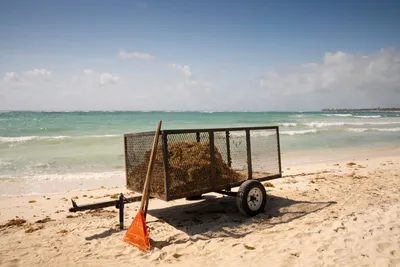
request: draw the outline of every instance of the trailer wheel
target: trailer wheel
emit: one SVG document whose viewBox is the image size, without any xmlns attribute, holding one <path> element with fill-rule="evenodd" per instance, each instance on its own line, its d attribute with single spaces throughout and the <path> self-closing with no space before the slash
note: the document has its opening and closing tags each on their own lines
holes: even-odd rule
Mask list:
<svg viewBox="0 0 400 267">
<path fill-rule="evenodd" d="M 239 210 L 241 213 L 247 216 L 254 216 L 264 211 L 265 206 L 267 202 L 267 197 L 265 189 L 263 185 L 259 181 L 253 180 L 249 180 L 242 183 L 237 194 L 236 202 Z"/>
</svg>

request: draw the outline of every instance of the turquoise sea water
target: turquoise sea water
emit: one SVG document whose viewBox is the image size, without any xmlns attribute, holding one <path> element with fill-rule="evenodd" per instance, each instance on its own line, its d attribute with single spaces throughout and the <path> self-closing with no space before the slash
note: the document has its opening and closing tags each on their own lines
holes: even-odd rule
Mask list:
<svg viewBox="0 0 400 267">
<path fill-rule="evenodd" d="M 7 180 L 7 186 L 1 185 L 0 195 L 9 193 L 10 184 L 17 184 L 9 181 L 25 181 L 30 179 L 47 180 L 59 177 L 66 181 L 71 174 L 80 174 L 97 173 L 90 178 L 96 178 L 102 173 L 120 171 L 124 170 L 123 141 L 122 134 L 128 133 L 154 130 L 158 120 L 163 120 L 163 129 L 175 129 L 278 125 L 280 129 L 282 153 L 289 154 L 301 151 L 324 151 L 335 148 L 355 149 L 382 146 L 400 147 L 400 113 L 350 113 L 298 112 L 0 112 L 0 183 Z M 32 191 L 28 188 L 18 193 L 28 193 Z"/>
</svg>

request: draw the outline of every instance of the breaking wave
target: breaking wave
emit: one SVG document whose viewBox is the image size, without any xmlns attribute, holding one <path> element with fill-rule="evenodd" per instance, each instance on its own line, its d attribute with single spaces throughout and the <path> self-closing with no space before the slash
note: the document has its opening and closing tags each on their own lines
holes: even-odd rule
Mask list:
<svg viewBox="0 0 400 267">
<path fill-rule="evenodd" d="M 400 130 L 400 128 L 349 128 L 346 130 L 353 132 L 367 132 L 371 131 L 388 132 L 399 132 Z"/>
<path fill-rule="evenodd" d="M 120 136 L 122 135 L 86 135 L 82 136 L 31 136 L 11 137 L 0 137 L 0 143 L 22 143 L 30 141 L 45 140 L 50 140 L 71 139 L 80 139 L 101 138 L 122 137 Z"/>
<path fill-rule="evenodd" d="M 350 117 L 354 115 L 350 114 L 323 114 L 321 115 L 332 117 Z"/>
<path fill-rule="evenodd" d="M 295 127 L 299 124 L 295 123 L 282 123 L 281 125 L 285 127 Z"/>
<path fill-rule="evenodd" d="M 315 134 L 319 132 L 315 129 L 309 129 L 311 130 L 307 130 L 291 131 L 284 131 L 280 132 L 280 134 L 285 135 L 298 135 L 311 134 Z"/>
<path fill-rule="evenodd" d="M 381 118 L 381 116 L 379 115 L 371 115 L 369 116 L 355 116 L 353 117 L 360 118 Z"/>
<path fill-rule="evenodd" d="M 357 126 L 368 125 L 389 125 L 400 124 L 400 121 L 396 122 L 392 121 L 382 121 L 378 122 L 316 122 L 304 123 L 304 125 L 311 127 L 322 128 L 320 127 L 338 126 L 353 125 Z"/>
</svg>

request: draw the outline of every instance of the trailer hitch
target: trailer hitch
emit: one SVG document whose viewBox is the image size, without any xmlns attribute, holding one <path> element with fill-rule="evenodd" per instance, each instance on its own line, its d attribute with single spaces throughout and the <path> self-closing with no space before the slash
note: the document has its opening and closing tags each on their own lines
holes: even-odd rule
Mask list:
<svg viewBox="0 0 400 267">
<path fill-rule="evenodd" d="M 137 196 L 126 198 L 124 196 L 121 192 L 118 199 L 119 200 L 115 200 L 83 205 L 79 206 L 78 205 L 75 200 L 71 199 L 72 205 L 72 207 L 68 210 L 71 212 L 75 212 L 89 210 L 104 208 L 113 206 L 119 210 L 119 226 L 120 230 L 124 230 L 124 208 L 125 204 L 141 201 L 142 196 Z"/>
</svg>

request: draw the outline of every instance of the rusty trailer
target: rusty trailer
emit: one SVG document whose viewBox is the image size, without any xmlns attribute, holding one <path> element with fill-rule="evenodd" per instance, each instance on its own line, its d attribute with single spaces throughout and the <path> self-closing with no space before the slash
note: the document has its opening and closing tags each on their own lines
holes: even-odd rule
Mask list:
<svg viewBox="0 0 400 267">
<path fill-rule="evenodd" d="M 248 216 L 253 216 L 263 211 L 267 202 L 267 197 L 265 189 L 261 182 L 282 177 L 279 131 L 279 126 L 264 126 L 260 127 L 251 127 L 173 130 L 162 130 L 158 145 L 158 151 L 154 168 L 150 190 L 150 197 L 168 201 L 182 198 L 191 199 L 200 199 L 202 194 L 213 192 L 236 197 L 236 201 L 239 211 Z M 127 189 L 141 194 L 146 174 L 146 160 L 152 147 L 155 131 L 128 134 L 124 135 L 125 164 Z M 79 206 L 72 200 L 73 207 L 69 210 L 73 212 L 115 206 L 120 211 L 120 228 L 123 229 L 123 212 L 125 204 L 142 200 L 140 196 L 125 198 L 121 193 L 118 200 L 97 203 Z M 182 155 L 176 156 L 176 151 L 185 154 L 184 150 L 196 143 L 203 148 L 201 162 L 196 164 L 197 157 L 190 154 L 191 159 L 197 167 L 198 175 L 192 175 L 193 171 L 187 167 L 183 171 L 176 167 L 185 165 L 180 161 L 189 160 Z M 238 192 L 231 190 L 239 186 Z M 235 176 L 233 180 L 230 176 Z"/>
</svg>

